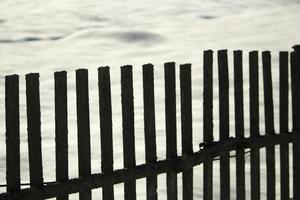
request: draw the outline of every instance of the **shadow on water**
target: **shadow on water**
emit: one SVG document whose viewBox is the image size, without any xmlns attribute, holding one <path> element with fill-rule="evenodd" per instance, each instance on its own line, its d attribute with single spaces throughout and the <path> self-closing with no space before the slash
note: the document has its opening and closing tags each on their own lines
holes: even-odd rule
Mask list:
<svg viewBox="0 0 300 200">
<path fill-rule="evenodd" d="M 90 15 L 92 16 L 87 16 L 83 17 L 87 20 L 85 21 L 89 21 L 100 22 L 105 22 L 109 21 L 109 18 L 97 16 L 95 15 Z"/>
<path fill-rule="evenodd" d="M 25 43 L 30 42 L 47 41 L 53 41 L 58 40 L 63 38 L 64 37 L 56 36 L 54 37 L 45 38 L 35 37 L 27 37 L 19 39 L 0 39 L 0 43 Z"/>
<path fill-rule="evenodd" d="M 208 15 L 200 15 L 199 18 L 209 20 L 218 18 L 216 16 Z"/>
<path fill-rule="evenodd" d="M 150 43 L 152 44 L 163 41 L 164 39 L 164 37 L 158 34 L 149 32 L 141 31 L 127 31 L 129 32 L 125 32 L 113 33 L 112 36 L 113 37 L 123 42 L 132 43 Z"/>
</svg>

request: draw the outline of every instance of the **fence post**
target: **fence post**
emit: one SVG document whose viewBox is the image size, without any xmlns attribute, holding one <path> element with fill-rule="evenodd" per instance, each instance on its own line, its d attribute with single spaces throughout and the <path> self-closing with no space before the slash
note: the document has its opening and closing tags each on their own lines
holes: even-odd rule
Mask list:
<svg viewBox="0 0 300 200">
<path fill-rule="evenodd" d="M 235 135 L 237 139 L 243 139 L 244 137 L 244 109 L 243 86 L 243 58 L 242 51 L 238 50 L 234 52 L 234 85 L 235 119 Z M 245 150 L 243 149 L 237 149 L 236 154 L 236 190 L 237 199 L 242 200 L 246 199 L 245 190 L 245 154 L 244 156 Z"/>
<path fill-rule="evenodd" d="M 279 72 L 280 80 L 280 134 L 287 134 L 289 130 L 288 125 L 289 121 L 288 116 L 289 116 L 288 112 L 289 108 L 289 96 L 288 67 L 288 52 L 280 52 L 279 61 L 280 59 L 280 74 Z M 281 145 L 280 146 L 280 176 L 281 184 L 280 182 L 281 194 L 281 199 L 289 199 L 289 144 L 283 144 Z"/>
<path fill-rule="evenodd" d="M 146 159 L 146 163 L 149 163 L 156 162 L 157 158 L 156 147 L 156 141 L 155 118 L 155 109 L 154 88 L 154 84 L 153 65 L 151 64 L 146 64 L 144 65 L 143 66 L 143 90 L 144 98 L 143 96 L 144 106 L 144 121 L 145 137 Z M 146 178 L 147 196 L 147 200 L 157 200 L 157 175 L 155 175 Z"/>
<path fill-rule="evenodd" d="M 219 88 L 219 116 L 220 124 L 219 128 L 220 136 L 220 141 L 225 140 L 229 138 L 229 90 L 228 69 L 228 65 L 227 50 L 218 50 L 218 56 Z M 222 152 L 220 155 L 220 184 L 221 200 L 230 200 L 230 163 L 229 152 Z"/>
<path fill-rule="evenodd" d="M 208 51 L 204 51 L 203 60 L 203 135 L 204 143 L 209 143 L 213 142 L 213 51 L 211 50 L 206 50 Z M 203 169 L 203 177 L 204 199 L 207 200 L 212 200 L 213 198 L 213 164 L 212 160 L 207 160 L 209 161 L 204 162 Z"/>
<path fill-rule="evenodd" d="M 55 127 L 56 161 L 56 182 L 64 182 L 68 181 L 68 131 L 67 96 L 67 73 L 64 71 L 60 72 L 54 72 L 55 82 Z M 62 195 L 57 197 L 57 200 L 68 200 L 68 195 Z"/>
<path fill-rule="evenodd" d="M 300 104 L 299 106 L 300 98 L 300 46 L 298 45 L 293 47 L 295 51 L 291 53 L 291 67 L 292 89 L 292 101 L 293 131 L 298 132 L 300 131 Z M 294 195 L 293 199 L 300 199 L 300 170 L 299 172 L 300 166 L 300 160 L 295 156 L 300 155 L 300 142 L 298 139 L 297 141 L 293 143 L 293 189 Z"/>
<path fill-rule="evenodd" d="M 39 74 L 35 73 L 26 75 L 26 93 L 27 111 L 28 139 L 29 159 L 30 179 L 30 183 L 31 187 L 36 187 L 38 188 L 43 187 L 43 175 L 41 143 L 41 132 L 40 109 L 40 103 L 39 80 Z"/>
<path fill-rule="evenodd" d="M 76 83 L 77 111 L 77 115 L 78 147 L 78 152 L 79 174 L 80 177 L 91 176 L 91 165 L 90 142 L 90 124 L 89 109 L 88 74 L 88 69 L 77 69 L 76 72 Z M 79 193 L 80 200 L 91 200 L 91 191 L 84 191 Z"/>
<path fill-rule="evenodd" d="M 101 146 L 101 153 L 102 173 L 111 173 L 113 170 L 113 148 L 112 125 L 112 117 L 111 98 L 110 67 L 99 67 L 98 70 L 98 80 L 99 94 L 100 108 L 100 112 Z M 103 200 L 114 200 L 114 189 L 113 184 L 109 182 L 102 188 Z"/>
<path fill-rule="evenodd" d="M 273 97 L 273 93 L 271 67 L 271 55 L 269 51 L 264 51 L 263 53 L 262 51 L 263 73 L 263 77 L 264 95 L 264 99 L 265 121 L 265 127 L 266 135 L 273 135 L 275 134 L 274 125 L 274 114 Z M 269 146 L 267 147 L 266 148 L 266 152 L 267 174 L 267 199 L 270 200 L 275 200 L 276 191 L 275 190 L 275 150 L 274 146 Z"/>
<path fill-rule="evenodd" d="M 6 112 L 5 110 L 6 116 L 6 168 L 7 190 L 8 193 L 18 192 L 20 189 L 20 125 L 19 120 L 20 122 L 19 115 L 19 75 L 14 75 L 10 76 L 5 76 L 5 106 Z"/>
<path fill-rule="evenodd" d="M 175 65 L 174 61 L 169 63 L 165 63 L 164 67 L 165 87 L 165 104 L 166 126 L 166 141 L 167 151 L 166 155 L 167 159 L 172 159 L 177 157 L 177 143 L 176 112 L 176 82 L 175 69 Z M 178 199 L 177 195 L 177 173 L 172 171 L 167 173 L 167 199 L 170 200 L 176 200 Z"/>
<path fill-rule="evenodd" d="M 182 154 L 184 155 L 188 155 L 193 153 L 192 132 L 192 101 L 191 78 L 191 64 L 182 64 L 184 65 L 180 65 L 180 81 L 181 103 L 181 120 L 182 148 Z M 187 169 L 182 172 L 182 179 L 183 191 L 182 189 L 183 196 L 183 200 L 192 200 L 193 198 L 193 168 L 189 168 L 191 169 Z"/>
<path fill-rule="evenodd" d="M 135 149 L 134 116 L 134 104 L 133 89 L 132 66 L 129 65 L 121 67 L 121 86 L 122 108 L 123 142 L 124 163 L 124 167 L 127 168 L 133 167 L 136 165 L 135 154 Z M 136 180 L 131 180 L 133 181 L 126 182 L 124 186 L 125 200 L 136 200 Z"/>
<path fill-rule="evenodd" d="M 259 130 L 259 98 L 258 65 L 258 53 L 257 51 L 253 51 L 249 53 L 249 72 L 250 90 L 249 88 L 250 96 L 250 137 L 257 137 L 260 135 Z M 254 200 L 260 200 L 260 153 L 259 148 L 251 148 L 250 157 L 251 179 L 251 199 Z"/>
</svg>

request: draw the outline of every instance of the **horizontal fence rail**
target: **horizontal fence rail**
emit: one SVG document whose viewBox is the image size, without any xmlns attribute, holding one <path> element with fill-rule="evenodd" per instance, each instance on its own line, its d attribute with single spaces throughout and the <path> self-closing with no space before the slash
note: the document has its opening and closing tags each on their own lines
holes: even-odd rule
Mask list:
<svg viewBox="0 0 300 200">
<path fill-rule="evenodd" d="M 0 199 L 20 199 L 45 198 L 50 198 L 55 197 L 61 194 L 70 194 L 75 193 L 89 189 L 93 189 L 106 186 L 105 185 L 109 182 L 116 184 L 147 177 L 154 174 L 157 175 L 172 171 L 179 173 L 185 170 L 189 169 L 215 157 L 219 156 L 221 152 L 235 150 L 242 148 L 260 148 L 273 145 L 290 143 L 300 139 L 299 132 L 296 132 L 283 135 L 266 136 L 262 136 L 254 138 L 246 138 L 242 140 L 234 139 L 222 143 L 220 142 L 216 142 L 211 146 L 187 156 L 179 156 L 175 159 L 171 160 L 167 159 L 167 160 L 158 161 L 154 163 L 140 165 L 132 168 L 116 170 L 111 173 L 94 174 L 88 177 L 72 179 L 64 183 L 52 183 L 40 188 L 33 188 L 23 189 L 17 193 L 6 193 L 0 194 Z"/>
<path fill-rule="evenodd" d="M 78 162 L 78 178 L 69 179 L 68 130 L 68 119 L 67 72 L 54 72 L 55 130 L 55 147 L 56 179 L 52 182 L 44 182 L 41 142 L 41 109 L 39 79 L 39 74 L 34 73 L 26 75 L 26 100 L 30 183 L 20 183 L 20 136 L 19 75 L 5 76 L 6 162 L 6 184 L 0 185 L 6 187 L 7 192 L 0 194 L 0 200 L 23 200 L 56 198 L 60 200 L 69 200 L 69 194 L 79 193 L 79 200 L 93 200 L 92 189 L 101 188 L 103 200 L 111 200 L 115 199 L 114 184 L 124 183 L 124 200 L 138 200 L 136 179 L 146 178 L 146 200 L 157 200 L 159 195 L 158 184 L 158 174 L 166 174 L 166 196 L 168 200 L 175 200 L 179 198 L 178 181 L 182 181 L 182 200 L 195 200 L 194 176 L 197 172 L 194 167 L 203 164 L 203 199 L 208 200 L 213 199 L 215 188 L 213 183 L 214 173 L 214 162 L 219 162 L 220 199 L 230 200 L 233 189 L 236 193 L 236 198 L 242 200 L 249 196 L 254 200 L 261 199 L 261 164 L 266 165 L 266 199 L 276 200 L 276 188 L 280 188 L 280 199 L 300 199 L 300 162 L 296 156 L 300 154 L 300 46 L 295 46 L 293 52 L 279 52 L 279 75 L 279 117 L 280 125 L 278 133 L 275 131 L 274 120 L 276 116 L 274 110 L 272 69 L 277 66 L 271 63 L 272 55 L 268 50 L 263 52 L 253 51 L 249 52 L 249 114 L 250 136 L 245 136 L 244 99 L 244 81 L 243 52 L 239 50 L 233 52 L 233 66 L 229 65 L 228 50 L 219 50 L 216 57 L 218 81 L 218 120 L 213 120 L 213 87 L 214 54 L 212 50 L 204 51 L 203 58 L 203 141 L 199 141 L 199 149 L 193 150 L 193 123 L 192 64 L 183 64 L 179 66 L 180 110 L 177 110 L 176 85 L 176 64 L 172 62 L 164 63 L 166 150 L 166 158 L 162 160 L 157 159 L 156 117 L 154 65 L 150 64 L 142 65 L 143 108 L 144 113 L 145 163 L 136 165 L 136 155 L 134 97 L 134 88 L 133 67 L 129 65 L 121 66 L 121 97 L 123 153 L 124 169 L 114 169 L 112 94 L 109 67 L 98 67 L 99 116 L 100 120 L 101 173 L 91 173 L 91 150 L 89 84 L 88 69 L 76 69 L 76 91 Z M 260 132 L 260 99 L 259 80 L 262 80 L 264 117 L 264 131 Z M 230 109 L 229 70 L 233 68 L 234 109 Z M 246 174 L 245 156 L 249 152 L 250 158 L 250 193 L 246 189 Z M 182 155 L 179 155 L 177 147 L 177 118 L 180 111 Z M 279 145 L 280 180 L 276 175 L 275 145 Z M 235 188 L 231 188 L 231 159 L 235 159 Z M 214 140 L 214 121 L 219 123 L 219 140 Z M 234 133 L 230 131 L 230 116 L 234 112 Z M 261 161 L 261 148 L 266 148 L 266 161 Z M 290 154 L 293 154 L 293 161 L 289 164 Z M 293 174 L 293 183 L 290 184 L 290 174 Z M 292 110 L 292 119 L 289 119 L 289 110 Z M 289 151 L 289 144 L 293 144 L 293 150 Z M 24 184 L 31 187 L 21 189 Z M 292 163 L 293 168 L 292 173 L 289 167 Z M 291 92 L 291 105 L 288 97 Z M 290 130 L 289 121 L 293 122 Z M 182 178 L 177 177 L 182 172 Z M 288 86 L 291 79 L 291 88 Z M 259 78 L 262 71 L 262 79 Z M 233 151 L 235 155 L 229 154 Z"/>
</svg>

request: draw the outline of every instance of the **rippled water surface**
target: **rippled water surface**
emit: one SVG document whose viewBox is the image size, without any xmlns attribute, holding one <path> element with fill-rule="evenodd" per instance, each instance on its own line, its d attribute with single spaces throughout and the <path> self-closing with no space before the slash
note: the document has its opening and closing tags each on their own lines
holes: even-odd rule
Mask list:
<svg viewBox="0 0 300 200">
<path fill-rule="evenodd" d="M 198 145 L 202 140 L 202 51 L 206 49 L 219 49 L 228 48 L 230 77 L 232 80 L 232 50 L 237 49 L 245 50 L 244 57 L 245 61 L 245 109 L 246 135 L 249 129 L 248 88 L 248 77 L 247 54 L 248 50 L 272 50 L 273 54 L 274 103 L 278 108 L 278 50 L 291 50 L 291 46 L 300 42 L 300 6 L 299 1 L 269 0 L 239 1 L 225 0 L 157 1 L 100 1 L 60 0 L 47 1 L 25 0 L 1 0 L 0 5 L 0 124 L 2 146 L 0 146 L 0 184 L 5 182 L 5 142 L 4 76 L 10 74 L 20 74 L 21 136 L 21 182 L 29 182 L 29 173 L 26 125 L 25 88 L 24 74 L 31 72 L 40 72 L 40 80 L 42 119 L 42 143 L 45 181 L 53 181 L 55 177 L 53 71 L 68 70 L 69 122 L 69 137 L 70 177 L 77 177 L 77 142 L 75 88 L 75 68 L 89 68 L 91 125 L 92 173 L 101 172 L 100 155 L 99 115 L 97 81 L 97 66 L 111 66 L 111 73 L 113 108 L 114 168 L 123 168 L 120 92 L 120 65 L 130 64 L 134 66 L 134 75 L 136 153 L 138 165 L 144 163 L 144 152 L 142 83 L 141 64 L 152 62 L 155 66 L 156 124 L 158 149 L 158 159 L 165 159 L 165 134 L 163 62 L 174 61 L 178 64 L 193 63 L 193 128 L 194 150 L 198 150 Z M 218 106 L 217 69 L 215 64 L 214 89 L 214 117 L 215 139 L 218 139 Z M 195 168 L 194 174 L 195 178 L 194 183 L 195 199 L 202 199 L 202 165 Z M 165 186 L 165 175 L 160 175 L 159 180 L 159 199 L 166 199 Z M 138 180 L 138 199 L 145 199 L 145 180 Z M 215 199 L 219 197 L 218 163 L 215 163 Z M 115 185 L 116 199 L 123 199 L 123 185 Z M 232 199 L 235 199 L 235 174 L 231 173 Z M 234 136 L 234 113 L 230 113 L 230 133 Z M 178 117 L 178 148 L 181 153 L 180 121 Z M 278 109 L 275 109 L 275 126 L 278 131 Z M 100 199 L 100 190 L 94 190 L 94 199 Z M 264 197 L 266 180 L 262 178 L 262 194 Z M 261 129 L 264 133 L 264 117 L 261 113 Z M 249 179 L 249 157 L 246 161 L 247 177 Z M 261 105 L 264 103 L 261 83 Z M 233 94 L 232 81 L 230 81 L 230 94 Z M 72 195 L 70 199 L 77 199 L 77 195 Z M 230 104 L 233 111 L 233 99 Z M 262 165 L 262 174 L 266 168 Z M 246 185 L 249 192 L 249 180 Z M 178 95 L 178 112 L 180 100 Z M 234 159 L 231 167 L 234 169 Z M 179 95 L 179 81 L 177 89 Z"/>
</svg>

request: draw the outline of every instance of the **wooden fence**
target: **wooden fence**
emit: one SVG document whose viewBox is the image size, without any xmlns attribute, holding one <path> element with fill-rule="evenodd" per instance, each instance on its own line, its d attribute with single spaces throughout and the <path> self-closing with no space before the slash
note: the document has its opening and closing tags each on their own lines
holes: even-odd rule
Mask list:
<svg viewBox="0 0 300 200">
<path fill-rule="evenodd" d="M 135 150 L 134 112 L 132 66 L 121 66 L 121 84 L 123 132 L 123 143 L 124 169 L 113 170 L 112 122 L 110 72 L 109 67 L 99 67 L 98 72 L 98 82 L 99 92 L 102 174 L 91 174 L 90 128 L 89 110 L 88 71 L 84 69 L 76 70 L 76 84 L 79 178 L 68 179 L 68 163 L 67 72 L 55 72 L 55 127 L 56 161 L 56 182 L 44 184 L 41 144 L 41 132 L 39 82 L 39 74 L 26 74 L 26 91 L 29 161 L 30 181 L 30 188 L 21 189 L 20 176 L 20 136 L 19 113 L 19 75 L 5 76 L 6 140 L 7 192 L 0 194 L 0 199 L 45 199 L 55 197 L 59 200 L 68 200 L 68 194 L 79 193 L 80 200 L 91 200 L 91 189 L 102 187 L 103 200 L 114 200 L 114 184 L 124 183 L 125 200 L 136 200 L 136 179 L 146 178 L 147 200 L 157 200 L 157 175 L 167 173 L 167 200 L 178 200 L 177 183 L 177 174 L 182 172 L 182 191 L 184 200 L 193 200 L 193 166 L 203 164 L 203 196 L 205 200 L 213 199 L 213 162 L 217 156 L 220 161 L 220 199 L 225 200 L 230 200 L 230 159 L 236 159 L 236 193 L 237 199 L 242 200 L 246 198 L 245 181 L 245 157 L 246 149 L 250 149 L 251 199 L 260 200 L 260 164 L 260 148 L 266 147 L 267 187 L 267 200 L 275 200 L 275 156 L 274 145 L 280 145 L 280 187 L 281 199 L 290 199 L 290 189 L 293 188 L 292 199 L 300 199 L 300 161 L 297 157 L 300 153 L 300 52 L 297 46 L 293 52 L 281 52 L 279 57 L 280 81 L 280 132 L 275 134 L 274 125 L 274 113 L 272 88 L 271 55 L 269 51 L 262 52 L 262 62 L 264 97 L 265 133 L 261 134 L 259 130 L 259 52 L 253 51 L 249 53 L 250 138 L 244 136 L 243 64 L 242 51 L 234 51 L 234 65 L 235 138 L 229 136 L 229 87 L 227 50 L 221 50 L 217 52 L 219 87 L 219 141 L 213 140 L 213 51 L 209 50 L 204 52 L 203 59 L 203 138 L 199 150 L 194 151 L 192 147 L 192 105 L 191 82 L 191 64 L 180 65 L 180 86 L 182 155 L 178 156 L 177 151 L 176 126 L 176 114 L 175 63 L 171 62 L 164 65 L 165 75 L 166 155 L 166 160 L 157 160 L 155 121 L 154 80 L 153 66 L 149 63 L 143 66 L 144 131 L 145 137 L 145 164 L 136 165 Z M 289 65 L 291 70 L 292 114 L 293 131 L 289 132 Z M 290 175 L 289 164 L 289 156 L 293 153 L 293 185 L 289 184 Z M 230 158 L 230 151 L 236 151 L 236 157 Z M 293 152 L 289 151 L 288 143 L 293 143 Z"/>
</svg>

